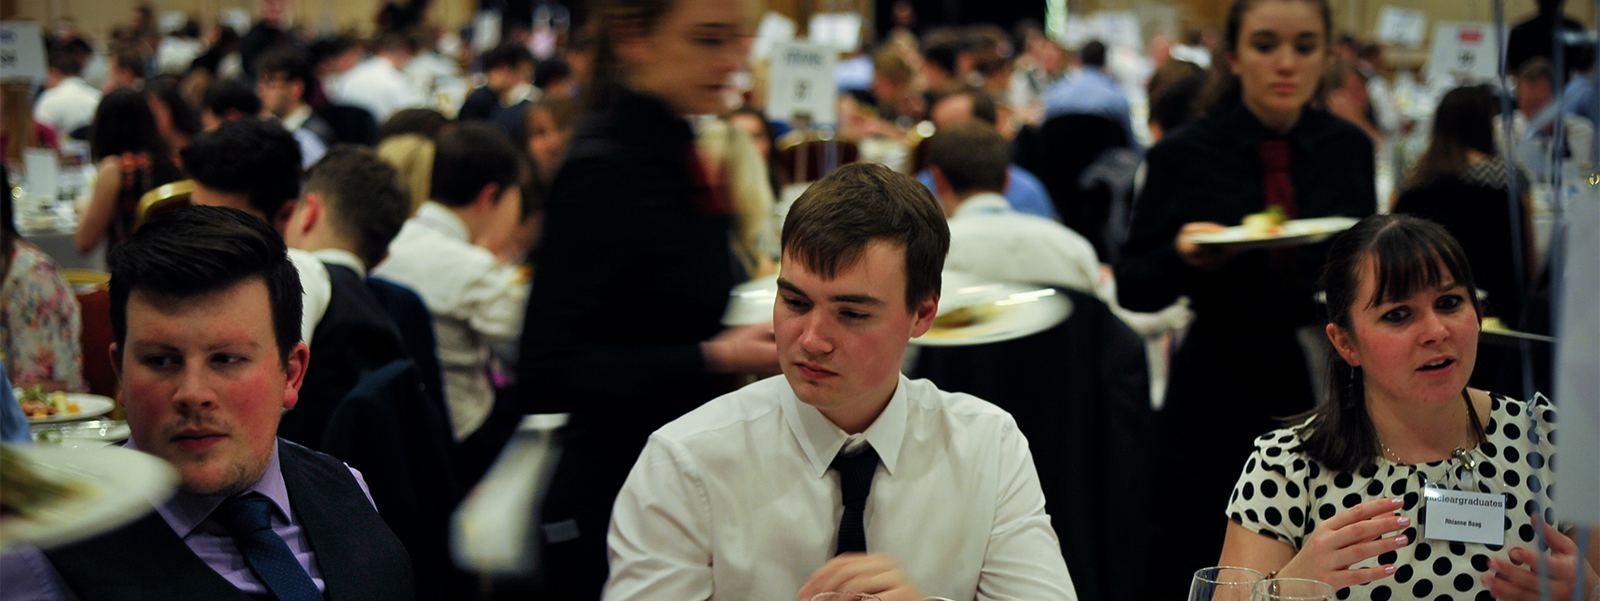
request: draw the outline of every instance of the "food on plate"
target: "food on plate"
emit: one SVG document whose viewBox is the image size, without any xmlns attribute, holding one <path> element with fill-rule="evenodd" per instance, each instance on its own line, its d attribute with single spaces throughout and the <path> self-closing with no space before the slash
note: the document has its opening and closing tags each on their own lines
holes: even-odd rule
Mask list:
<svg viewBox="0 0 1600 601">
<path fill-rule="evenodd" d="M 1499 317 L 1486 317 L 1481 320 L 1481 330 L 1499 330 L 1503 331 L 1509 329 Z"/>
<path fill-rule="evenodd" d="M 1248 215 L 1243 218 L 1242 225 L 1251 235 L 1262 236 L 1268 236 L 1275 235 L 1281 232 L 1287 220 L 1287 216 L 1279 206 L 1270 207 L 1265 211 Z"/>
<path fill-rule="evenodd" d="M 75 414 L 81 412 L 79 405 L 71 400 L 65 392 L 58 391 L 48 393 L 44 391 L 42 386 L 35 386 L 22 392 L 18 397 L 18 401 L 24 414 L 33 419 L 40 419 L 59 414 Z"/>
<path fill-rule="evenodd" d="M 60 500 L 82 494 L 87 490 L 82 484 L 69 480 L 55 478 L 41 472 L 36 464 L 24 456 L 22 452 L 6 445 L 0 445 L 0 480 L 6 484 L 0 490 L 0 516 L 9 516 L 16 514 L 26 517 L 34 514 L 37 510 Z"/>
<path fill-rule="evenodd" d="M 975 307 L 959 307 L 936 317 L 933 324 L 934 328 L 950 329 L 966 327 L 975 324 L 980 316 Z"/>
</svg>

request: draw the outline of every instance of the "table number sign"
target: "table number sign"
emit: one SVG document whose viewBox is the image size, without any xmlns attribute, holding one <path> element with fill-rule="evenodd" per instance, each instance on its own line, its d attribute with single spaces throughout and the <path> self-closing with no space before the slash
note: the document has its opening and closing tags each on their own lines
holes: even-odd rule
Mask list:
<svg viewBox="0 0 1600 601">
<path fill-rule="evenodd" d="M 43 43 L 38 23 L 30 21 L 0 21 L 0 82 L 42 82 L 46 75 Z"/>
<path fill-rule="evenodd" d="M 768 117 L 788 121 L 801 114 L 808 116 L 812 125 L 832 125 L 837 123 L 837 87 L 835 81 L 836 50 L 827 46 L 802 42 L 775 44 L 772 51 L 768 95 Z"/>
<path fill-rule="evenodd" d="M 1430 79 L 1434 81 L 1453 81 L 1457 83 L 1472 83 L 1493 81 L 1497 79 L 1500 47 L 1494 26 L 1489 23 L 1441 22 L 1435 28 L 1428 66 Z"/>
</svg>

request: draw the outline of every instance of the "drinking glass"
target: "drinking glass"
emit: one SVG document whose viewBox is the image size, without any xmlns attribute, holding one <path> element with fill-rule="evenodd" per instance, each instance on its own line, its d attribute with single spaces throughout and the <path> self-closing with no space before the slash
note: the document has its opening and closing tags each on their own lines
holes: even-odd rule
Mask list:
<svg viewBox="0 0 1600 601">
<path fill-rule="evenodd" d="M 1202 568 L 1194 574 L 1188 601 L 1250 601 L 1256 584 L 1265 578 L 1264 574 L 1256 570 L 1246 568 L 1223 566 Z"/>
<path fill-rule="evenodd" d="M 851 592 L 824 592 L 813 596 L 809 601 L 881 601 L 878 597 L 867 593 Z"/>
<path fill-rule="evenodd" d="M 1277 578 L 1259 581 L 1256 586 L 1253 601 L 1330 601 L 1334 599 L 1335 591 L 1331 585 L 1315 580 L 1291 578 Z"/>
</svg>

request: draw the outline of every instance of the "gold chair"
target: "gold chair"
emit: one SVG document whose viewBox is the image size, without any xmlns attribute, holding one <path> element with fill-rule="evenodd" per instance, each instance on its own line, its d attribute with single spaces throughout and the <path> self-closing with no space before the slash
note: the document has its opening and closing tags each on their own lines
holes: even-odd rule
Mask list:
<svg viewBox="0 0 1600 601">
<path fill-rule="evenodd" d="M 115 397 L 117 390 L 117 380 L 108 351 L 109 346 L 114 340 L 110 319 L 109 272 L 85 269 L 62 269 L 62 276 L 72 288 L 79 303 L 81 324 L 80 341 L 82 356 L 82 374 L 91 394 Z M 112 419 L 121 418 L 119 412 Z"/>
<path fill-rule="evenodd" d="M 837 139 L 832 133 L 805 132 L 794 130 L 778 139 L 780 181 L 785 184 L 816 181 L 839 167 L 859 160 L 860 152 L 856 143 Z"/>
<path fill-rule="evenodd" d="M 137 206 L 134 223 L 135 230 L 156 215 L 166 212 L 189 206 L 191 196 L 194 190 L 194 182 L 190 180 L 180 180 L 159 186 L 145 193 L 141 198 Z"/>
</svg>

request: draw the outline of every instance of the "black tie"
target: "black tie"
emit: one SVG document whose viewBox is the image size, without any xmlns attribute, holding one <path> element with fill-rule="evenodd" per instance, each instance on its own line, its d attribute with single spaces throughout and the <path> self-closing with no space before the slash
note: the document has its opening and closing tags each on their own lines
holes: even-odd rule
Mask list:
<svg viewBox="0 0 1600 601">
<path fill-rule="evenodd" d="M 320 601 L 322 597 L 314 582 L 300 564 L 284 540 L 271 529 L 270 520 L 272 501 L 258 492 L 229 498 L 211 516 L 227 529 L 235 541 L 246 562 L 266 587 L 280 601 Z"/>
<path fill-rule="evenodd" d="M 864 524 L 864 506 L 870 492 L 872 479 L 878 465 L 878 455 L 868 444 L 861 451 L 848 456 L 843 449 L 829 467 L 839 472 L 841 486 L 843 510 L 838 531 L 836 554 L 851 552 L 862 553 L 866 551 Z"/>
</svg>

